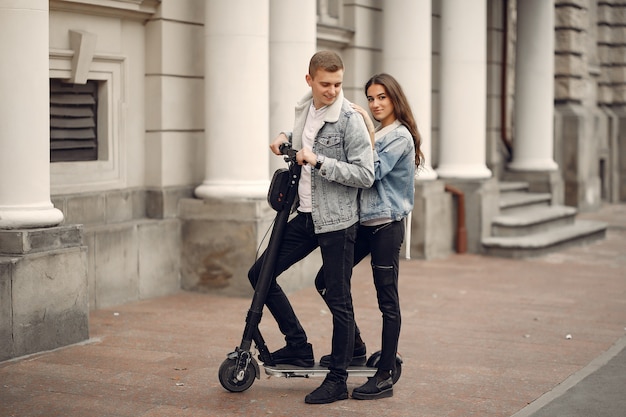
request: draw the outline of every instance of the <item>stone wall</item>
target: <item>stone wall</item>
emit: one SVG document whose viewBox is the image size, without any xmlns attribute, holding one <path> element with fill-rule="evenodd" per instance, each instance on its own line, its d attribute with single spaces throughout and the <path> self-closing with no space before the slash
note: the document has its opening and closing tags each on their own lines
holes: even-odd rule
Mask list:
<svg viewBox="0 0 626 417">
<path fill-rule="evenodd" d="M 566 205 L 574 206 L 583 211 L 590 211 L 598 209 L 601 203 L 601 191 L 599 145 L 604 137 L 611 134 L 609 130 L 600 128 L 608 126 L 606 116 L 598 106 L 598 87 L 604 75 L 602 71 L 597 51 L 601 32 L 599 23 L 605 7 L 592 0 L 562 1 L 556 0 L 555 29 L 555 161 L 559 166 L 564 180 L 564 201 Z"/>
<path fill-rule="evenodd" d="M 626 29 L 624 25 L 626 18 L 626 6 L 623 2 L 612 0 L 598 2 L 597 17 L 597 52 L 600 71 L 598 86 L 598 101 L 607 119 L 606 123 L 609 134 L 600 149 L 601 170 L 600 174 L 603 181 L 602 193 L 604 198 L 611 202 L 626 201 L 626 151 L 626 135 L 624 115 L 626 111 Z"/>
<path fill-rule="evenodd" d="M 178 201 L 181 195 L 188 195 L 192 192 L 184 187 L 160 190 L 132 189 L 95 193 L 70 194 L 53 196 L 52 200 L 55 206 L 64 212 L 67 223 L 83 224 L 85 242 L 88 249 L 87 257 L 88 273 L 89 305 L 92 310 L 173 293 L 180 289 L 180 257 L 181 245 L 180 220 L 176 217 Z"/>
</svg>

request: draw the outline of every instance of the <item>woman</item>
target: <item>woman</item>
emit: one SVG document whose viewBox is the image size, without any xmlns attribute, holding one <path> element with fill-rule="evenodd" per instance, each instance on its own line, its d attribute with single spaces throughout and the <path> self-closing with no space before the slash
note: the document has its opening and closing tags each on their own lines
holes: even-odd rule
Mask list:
<svg viewBox="0 0 626 417">
<path fill-rule="evenodd" d="M 371 188 L 362 190 L 360 198 L 360 225 L 355 246 L 355 265 L 371 254 L 371 263 L 379 307 L 383 318 L 381 355 L 376 374 L 364 384 L 353 390 L 352 397 L 358 399 L 375 399 L 393 396 L 392 373 L 395 369 L 396 358 L 401 322 L 398 288 L 399 258 L 405 230 L 405 219 L 413 207 L 415 169 L 423 162 L 423 155 L 420 149 L 420 136 L 408 101 L 399 83 L 390 75 L 382 73 L 374 76 L 365 84 L 365 92 L 372 117 L 379 122 L 378 128 L 374 129 L 374 123 L 364 109 L 353 103 L 355 110 L 362 114 L 371 136 L 374 154 L 375 182 Z M 355 344 L 352 365 L 363 365 L 365 358 L 365 346 L 356 327 L 355 332 Z M 316 278 L 316 288 L 324 298 L 326 287 L 321 269 Z M 326 355 L 319 362 L 327 367 L 330 363 L 330 357 Z"/>
</svg>

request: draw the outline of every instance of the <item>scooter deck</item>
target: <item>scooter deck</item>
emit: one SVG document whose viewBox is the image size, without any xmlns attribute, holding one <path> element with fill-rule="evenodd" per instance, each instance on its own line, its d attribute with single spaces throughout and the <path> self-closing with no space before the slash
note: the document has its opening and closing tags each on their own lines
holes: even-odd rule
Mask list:
<svg viewBox="0 0 626 417">
<path fill-rule="evenodd" d="M 283 364 L 271 366 L 264 365 L 264 368 L 267 375 L 279 377 L 292 378 L 297 377 L 306 378 L 320 376 L 324 376 L 329 373 L 329 369 L 316 363 L 313 367 L 301 367 Z M 354 366 L 347 369 L 349 376 L 355 376 L 372 377 L 378 369 L 365 366 Z"/>
</svg>

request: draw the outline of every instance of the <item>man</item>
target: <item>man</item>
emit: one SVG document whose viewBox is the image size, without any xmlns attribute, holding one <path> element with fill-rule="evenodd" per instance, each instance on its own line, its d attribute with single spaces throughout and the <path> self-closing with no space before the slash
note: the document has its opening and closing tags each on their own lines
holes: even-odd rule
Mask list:
<svg viewBox="0 0 626 417">
<path fill-rule="evenodd" d="M 287 225 L 276 260 L 275 274 L 268 293 L 266 304 L 285 336 L 286 346 L 271 354 L 274 363 L 310 367 L 315 363 L 312 347 L 285 294 L 276 281 L 276 277 L 320 246 L 327 287 L 325 298 L 333 316 L 332 357 L 329 373 L 318 388 L 304 398 L 306 403 L 317 404 L 328 403 L 348 398 L 347 385 L 347 368 L 353 354 L 355 325 L 350 285 L 358 220 L 358 188 L 369 188 L 374 182 L 373 154 L 370 137 L 361 115 L 357 113 L 343 96 L 342 87 L 344 67 L 340 56 L 330 51 L 320 51 L 311 58 L 306 81 L 311 90 L 297 105 L 293 132 L 279 134 L 270 146 L 273 153 L 280 156 L 279 146 L 288 140 L 297 151 L 297 163 L 303 166 L 299 184 L 297 214 Z M 248 276 L 252 285 L 256 287 L 265 252 L 250 269 Z"/>
</svg>

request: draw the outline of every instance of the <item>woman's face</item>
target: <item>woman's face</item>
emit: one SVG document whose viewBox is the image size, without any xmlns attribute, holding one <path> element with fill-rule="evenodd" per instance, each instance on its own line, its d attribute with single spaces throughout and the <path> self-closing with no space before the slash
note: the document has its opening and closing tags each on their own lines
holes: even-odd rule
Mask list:
<svg viewBox="0 0 626 417">
<path fill-rule="evenodd" d="M 388 96 L 384 86 L 377 84 L 371 84 L 367 90 L 367 98 L 370 111 L 373 117 L 384 127 L 392 123 L 396 120 L 393 104 Z"/>
</svg>

